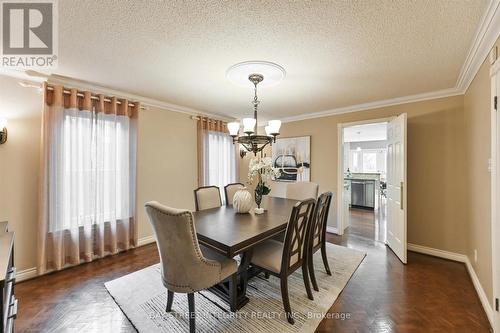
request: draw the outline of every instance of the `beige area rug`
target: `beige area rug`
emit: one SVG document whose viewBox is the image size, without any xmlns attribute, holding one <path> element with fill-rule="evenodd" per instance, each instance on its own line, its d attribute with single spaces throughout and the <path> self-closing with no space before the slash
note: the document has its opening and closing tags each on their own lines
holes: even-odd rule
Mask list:
<svg viewBox="0 0 500 333">
<path fill-rule="evenodd" d="M 332 276 L 326 275 L 319 250 L 314 257 L 315 272 L 320 291 L 313 291 L 314 301 L 308 299 L 305 290 L 300 269 L 289 277 L 289 293 L 295 324 L 291 325 L 285 319 L 281 296 L 279 279 L 272 276 L 267 280 L 260 276 L 252 278 L 249 282 L 247 294 L 250 300 L 242 309 L 235 313 L 230 312 L 227 304 L 209 291 L 203 291 L 195 294 L 195 303 L 197 332 L 302 332 L 313 332 L 319 324 L 366 255 L 359 251 L 327 243 L 327 253 Z M 116 302 L 137 330 L 142 333 L 151 332 L 189 332 L 187 296 L 183 294 L 175 294 L 172 311 L 166 314 L 166 291 L 161 281 L 159 263 L 106 283 L 105 286 Z"/>
</svg>

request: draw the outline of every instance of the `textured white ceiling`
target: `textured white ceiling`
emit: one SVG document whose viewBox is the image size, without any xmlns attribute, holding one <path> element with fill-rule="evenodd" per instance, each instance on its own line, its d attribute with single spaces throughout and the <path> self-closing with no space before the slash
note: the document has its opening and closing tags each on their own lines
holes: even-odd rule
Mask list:
<svg viewBox="0 0 500 333">
<path fill-rule="evenodd" d="M 59 0 L 59 68 L 52 73 L 83 80 L 156 99 L 213 113 L 237 117 L 251 114 L 252 91 L 231 85 L 224 76 L 227 68 L 235 63 L 248 60 L 266 60 L 280 63 L 287 70 L 287 77 L 282 84 L 260 91 L 261 107 L 263 118 L 284 117 L 449 88 L 454 86 L 482 15 L 488 5 L 488 0 L 350 1 L 151 1 L 129 1 L 115 0 L 99 1 Z"/>
<path fill-rule="evenodd" d="M 344 142 L 353 142 L 376 141 L 387 140 L 387 123 L 376 123 L 360 125 L 353 126 L 344 128 Z"/>
</svg>

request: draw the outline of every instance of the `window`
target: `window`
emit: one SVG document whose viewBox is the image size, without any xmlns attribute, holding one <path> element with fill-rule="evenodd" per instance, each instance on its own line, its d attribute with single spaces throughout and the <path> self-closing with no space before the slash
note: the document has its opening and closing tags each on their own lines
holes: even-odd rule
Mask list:
<svg viewBox="0 0 500 333">
<path fill-rule="evenodd" d="M 208 131 L 208 140 L 206 140 L 205 153 L 205 185 L 214 185 L 219 187 L 221 191 L 221 195 L 225 185 L 235 182 L 236 178 L 236 171 L 235 148 L 232 142 L 232 138 L 226 133 L 215 131 Z M 224 204 L 225 198 L 223 194 L 221 199 Z"/>
<path fill-rule="evenodd" d="M 359 170 L 358 156 L 359 156 L 358 152 L 353 152 L 352 155 L 352 169 L 351 171 L 356 172 L 360 171 Z"/>
<path fill-rule="evenodd" d="M 374 149 L 350 150 L 349 154 L 350 158 L 349 163 L 350 161 L 349 167 L 351 172 L 370 173 L 379 173 L 384 177 L 386 173 L 386 162 L 387 148 L 382 148 L 380 149 Z"/>
<path fill-rule="evenodd" d="M 363 155 L 363 172 L 369 173 L 373 173 L 377 172 L 377 153 L 375 152 L 363 152 L 362 157 Z"/>
<path fill-rule="evenodd" d="M 77 228 L 86 225 L 98 224 L 130 218 L 133 214 L 131 204 L 131 170 L 130 165 L 131 157 L 129 131 L 129 118 L 125 116 L 119 116 L 72 109 L 65 109 L 59 137 L 54 139 L 60 146 L 52 156 L 53 167 L 51 169 L 50 200 L 55 206 L 50 210 L 49 231 L 57 231 Z"/>
</svg>

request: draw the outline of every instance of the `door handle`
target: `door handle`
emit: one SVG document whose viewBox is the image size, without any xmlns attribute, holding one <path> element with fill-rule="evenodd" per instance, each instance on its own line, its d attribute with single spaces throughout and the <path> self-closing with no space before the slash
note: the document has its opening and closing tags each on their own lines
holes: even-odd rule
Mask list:
<svg viewBox="0 0 500 333">
<path fill-rule="evenodd" d="M 404 184 L 403 182 L 400 182 L 400 209 L 402 210 L 404 209 L 403 205 L 404 197 L 404 192 L 403 188 Z"/>
</svg>

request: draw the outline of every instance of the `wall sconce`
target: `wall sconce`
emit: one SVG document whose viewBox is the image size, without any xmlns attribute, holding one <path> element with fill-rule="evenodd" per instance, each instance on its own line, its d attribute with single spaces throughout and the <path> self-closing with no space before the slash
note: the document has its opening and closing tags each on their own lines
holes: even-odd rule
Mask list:
<svg viewBox="0 0 500 333">
<path fill-rule="evenodd" d="M 241 148 L 240 149 L 239 154 L 240 152 L 240 157 L 243 158 L 246 156 L 247 152 L 245 149 Z"/>
<path fill-rule="evenodd" d="M 7 140 L 7 127 L 6 129 L 7 123 L 7 119 L 4 118 L 0 118 L 0 144 L 2 144 L 6 142 Z"/>
</svg>

